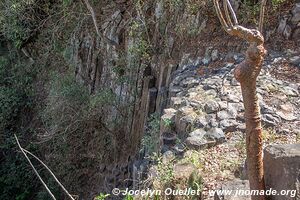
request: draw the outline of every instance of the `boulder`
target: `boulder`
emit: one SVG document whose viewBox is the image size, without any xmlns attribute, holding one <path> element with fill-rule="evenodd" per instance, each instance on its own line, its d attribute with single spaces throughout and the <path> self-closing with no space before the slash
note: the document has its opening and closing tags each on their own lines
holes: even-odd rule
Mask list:
<svg viewBox="0 0 300 200">
<path fill-rule="evenodd" d="M 233 132 L 237 130 L 239 125 L 239 123 L 235 120 L 229 119 L 225 119 L 221 121 L 220 122 L 219 127 L 226 132 Z"/>
<path fill-rule="evenodd" d="M 211 128 L 211 129 L 207 131 L 206 136 L 211 139 L 215 140 L 217 144 L 218 144 L 222 143 L 226 141 L 224 133 L 222 130 L 223 129 L 217 128 Z"/>
<path fill-rule="evenodd" d="M 190 133 L 188 138 L 186 139 L 186 143 L 189 148 L 199 150 L 209 148 L 218 144 L 222 143 L 226 141 L 224 133 L 221 128 L 212 128 L 206 132 L 204 129 L 198 129 Z"/>
<path fill-rule="evenodd" d="M 214 146 L 216 142 L 214 139 L 211 139 L 206 137 L 206 133 L 204 129 L 198 129 L 190 133 L 188 138 L 187 138 L 185 142 L 188 147 L 192 149 L 200 150 L 208 148 Z"/>
<path fill-rule="evenodd" d="M 208 121 L 206 120 L 205 116 L 202 115 L 198 117 L 197 118 L 194 123 L 194 126 L 197 128 L 204 128 L 208 125 Z"/>
<path fill-rule="evenodd" d="M 263 114 L 262 116 L 262 120 L 263 124 L 267 127 L 273 127 L 277 125 L 281 122 L 280 117 L 277 115 L 267 114 Z"/>
<path fill-rule="evenodd" d="M 293 14 L 291 21 L 292 23 L 297 24 L 299 21 L 300 23 L 300 3 L 296 3 L 296 4 L 292 11 L 292 16 Z"/>
<path fill-rule="evenodd" d="M 295 200 L 300 199 L 300 144 L 284 144 L 282 145 L 270 145 L 264 149 L 264 160 L 265 182 L 266 188 L 267 190 L 271 188 L 279 192 L 285 190 L 289 190 L 291 194 L 287 195 L 276 195 L 272 196 L 271 200 Z"/>
<path fill-rule="evenodd" d="M 245 180 L 241 180 L 237 179 L 223 184 L 219 190 L 215 191 L 214 198 L 214 200 L 251 200 L 251 199 L 250 195 L 246 194 L 248 193 L 246 192 L 250 190 L 249 181 Z"/>
<path fill-rule="evenodd" d="M 214 49 L 211 54 L 211 58 L 213 62 L 219 59 L 219 53 L 217 49 Z"/>
<path fill-rule="evenodd" d="M 212 127 L 218 127 L 219 124 L 216 118 L 216 115 L 214 114 L 209 114 L 205 116 L 206 119 L 208 123 L 205 128 L 208 129 Z"/>
<path fill-rule="evenodd" d="M 300 56 L 295 56 L 289 59 L 291 64 L 295 65 L 296 66 L 300 66 Z"/>
<path fill-rule="evenodd" d="M 165 152 L 164 152 L 162 156 L 162 161 L 164 164 L 168 164 L 169 163 L 173 160 L 175 159 L 175 155 L 174 152 L 173 152 L 169 150 Z"/>
<path fill-rule="evenodd" d="M 219 109 L 219 105 L 216 101 L 210 100 L 204 105 L 204 109 L 207 114 L 208 112 L 208 114 L 217 112 Z"/>
</svg>

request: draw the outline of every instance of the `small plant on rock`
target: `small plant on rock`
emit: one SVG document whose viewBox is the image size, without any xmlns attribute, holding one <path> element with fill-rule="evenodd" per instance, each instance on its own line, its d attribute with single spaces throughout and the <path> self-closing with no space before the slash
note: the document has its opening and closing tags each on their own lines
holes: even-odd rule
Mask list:
<svg viewBox="0 0 300 200">
<path fill-rule="evenodd" d="M 96 196 L 94 200 L 105 200 L 106 198 L 110 196 L 110 194 L 107 194 L 101 193 L 97 196 Z"/>
</svg>

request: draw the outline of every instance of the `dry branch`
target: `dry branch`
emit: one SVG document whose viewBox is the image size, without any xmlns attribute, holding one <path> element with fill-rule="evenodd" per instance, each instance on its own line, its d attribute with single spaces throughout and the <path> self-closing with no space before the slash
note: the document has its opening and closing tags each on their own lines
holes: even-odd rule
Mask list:
<svg viewBox="0 0 300 200">
<path fill-rule="evenodd" d="M 48 187 L 39 174 L 32 163 L 23 149 L 20 144 L 18 139 L 16 135 L 14 135 L 15 138 L 18 145 L 18 146 L 25 157 L 29 163 L 35 173 L 45 188 L 53 200 L 56 200 L 55 196 L 52 193 Z"/>
<path fill-rule="evenodd" d="M 22 148 L 16 135 L 14 135 L 17 142 L 18 146 L 30 164 L 36 174 L 52 198 L 53 199 L 55 200 L 55 198 L 53 194 L 52 194 L 50 190 L 44 182 L 35 168 L 28 157 L 26 153 L 30 154 L 33 157 L 38 161 L 47 169 L 54 179 L 59 185 L 67 195 L 68 196 L 69 196 L 71 200 L 75 200 L 65 188 L 63 185 L 57 178 L 48 166 L 36 156 L 34 154 L 27 150 L 23 148 Z"/>
</svg>

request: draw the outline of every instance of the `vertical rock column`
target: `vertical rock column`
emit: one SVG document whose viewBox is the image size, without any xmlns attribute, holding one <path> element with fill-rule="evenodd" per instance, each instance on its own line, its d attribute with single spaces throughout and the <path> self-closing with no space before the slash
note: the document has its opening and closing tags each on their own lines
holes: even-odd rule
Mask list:
<svg viewBox="0 0 300 200">
<path fill-rule="evenodd" d="M 300 144 L 288 144 L 290 145 L 284 144 L 286 145 L 272 145 L 265 148 L 264 153 L 264 163 L 265 179 L 266 191 L 271 189 L 277 191 L 278 193 L 277 195 L 273 195 L 270 199 L 275 200 L 296 200 L 300 199 Z M 284 192 L 289 192 L 288 195 Z M 283 192 L 282 194 L 279 193 Z"/>
</svg>

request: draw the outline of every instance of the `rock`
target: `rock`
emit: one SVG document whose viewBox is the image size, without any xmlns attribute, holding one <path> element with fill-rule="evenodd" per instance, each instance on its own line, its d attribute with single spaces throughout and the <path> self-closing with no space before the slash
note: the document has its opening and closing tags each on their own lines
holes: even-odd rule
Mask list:
<svg viewBox="0 0 300 200">
<path fill-rule="evenodd" d="M 281 122 L 280 118 L 276 116 L 274 116 L 271 114 L 263 114 L 262 117 L 262 121 L 266 127 L 273 127 L 277 125 Z"/>
<path fill-rule="evenodd" d="M 162 162 L 166 164 L 171 162 L 171 161 L 175 159 L 175 155 L 174 152 L 173 152 L 169 150 L 167 151 L 164 153 L 163 152 L 162 158 Z"/>
<path fill-rule="evenodd" d="M 245 123 L 241 123 L 243 124 L 238 124 L 237 129 L 238 130 L 242 132 L 245 132 L 246 128 L 246 127 Z"/>
<path fill-rule="evenodd" d="M 238 103 L 239 102 L 242 100 L 241 97 L 241 96 L 234 95 L 232 94 L 228 94 L 227 96 L 228 102 Z"/>
<path fill-rule="evenodd" d="M 197 116 L 197 115 L 194 111 L 192 107 L 187 106 L 183 106 L 185 107 L 180 108 L 176 114 L 175 121 L 175 130 L 177 133 L 179 137 L 184 136 L 192 127 L 192 125 Z"/>
<path fill-rule="evenodd" d="M 292 104 L 290 103 L 285 103 L 287 104 L 280 105 L 280 110 L 275 113 L 280 116 L 283 119 L 287 121 L 293 121 L 297 119 L 296 115 L 295 117 L 293 113 L 294 112 L 294 108 Z"/>
<path fill-rule="evenodd" d="M 176 129 L 175 129 L 178 134 L 179 137 L 183 137 L 190 131 L 191 131 L 193 125 L 195 120 L 197 117 L 198 116 L 194 113 L 195 114 L 190 114 L 179 119 L 178 122 L 176 119 Z"/>
<path fill-rule="evenodd" d="M 286 25 L 286 26 L 283 32 L 283 36 L 287 39 L 289 39 L 291 37 L 292 33 L 292 27 L 291 29 L 290 25 Z"/>
<path fill-rule="evenodd" d="M 291 22 L 294 24 L 298 24 L 299 21 L 300 23 L 300 3 L 296 3 L 296 4 L 292 11 L 292 17 Z"/>
<path fill-rule="evenodd" d="M 207 47 L 205 51 L 205 55 L 203 59 L 202 60 L 203 64 L 206 65 L 210 63 L 211 61 L 211 55 L 213 47 Z"/>
<path fill-rule="evenodd" d="M 234 63 L 235 61 L 234 57 L 234 53 L 233 52 L 229 52 L 225 57 L 225 61 L 230 63 Z"/>
<path fill-rule="evenodd" d="M 234 108 L 237 112 L 243 112 L 244 111 L 244 107 L 243 103 L 228 103 L 228 107 L 230 108 Z"/>
<path fill-rule="evenodd" d="M 209 97 L 209 96 L 214 98 L 218 95 L 217 94 L 216 90 L 212 89 L 205 91 L 205 95 Z"/>
<path fill-rule="evenodd" d="M 217 112 L 219 109 L 219 105 L 216 101 L 210 100 L 209 101 L 205 103 L 204 108 L 205 112 L 209 114 Z"/>
<path fill-rule="evenodd" d="M 183 98 L 177 97 L 171 97 L 170 104 L 170 106 L 176 109 L 178 109 L 182 106 L 186 106 L 185 104 L 185 100 L 184 102 Z"/>
<path fill-rule="evenodd" d="M 155 15 L 157 19 L 160 19 L 162 17 L 163 13 L 163 1 L 158 1 L 160 2 L 157 2 L 155 10 Z"/>
<path fill-rule="evenodd" d="M 204 136 L 206 133 L 207 132 L 203 129 L 198 129 L 194 131 L 190 133 L 189 132 L 189 137 L 200 137 L 198 138 L 203 137 L 204 137 Z"/>
<path fill-rule="evenodd" d="M 294 32 L 292 38 L 292 39 L 297 40 L 299 40 L 300 36 L 300 28 L 297 28 Z M 299 64 L 298 66 L 300 67 Z M 300 26 L 299 25 L 299 27 L 300 27 Z"/>
<path fill-rule="evenodd" d="M 264 114 L 270 114 L 274 113 L 274 108 L 271 107 L 264 103 L 266 102 L 263 101 L 258 102 L 260 103 L 261 113 Z"/>
<path fill-rule="evenodd" d="M 202 110 L 202 102 L 200 101 L 194 100 L 190 100 L 189 103 L 189 105 L 198 110 Z"/>
<path fill-rule="evenodd" d="M 193 77 L 189 77 L 187 78 L 182 81 L 181 80 L 180 86 L 184 87 L 185 88 L 190 88 L 195 86 L 199 84 L 200 81 L 198 81 L 200 80 Z"/>
<path fill-rule="evenodd" d="M 218 102 L 219 104 L 219 106 L 220 110 L 224 110 L 227 109 L 227 101 L 222 101 Z"/>
<path fill-rule="evenodd" d="M 178 69 L 180 70 L 184 70 L 184 68 L 188 63 L 190 55 L 191 54 L 185 54 L 182 56 L 181 63 L 180 61 Z"/>
<path fill-rule="evenodd" d="M 235 119 L 237 115 L 237 112 L 236 107 L 233 106 L 233 104 L 228 104 L 227 110 L 230 116 L 230 118 L 231 118 Z"/>
<path fill-rule="evenodd" d="M 208 65 L 210 63 L 210 59 L 208 58 L 204 58 L 203 57 L 202 62 L 204 65 Z"/>
<path fill-rule="evenodd" d="M 300 144 L 286 144 L 282 145 L 270 145 L 264 149 L 264 173 L 266 189 L 267 190 L 271 188 L 277 191 L 290 190 L 288 191 L 294 190 L 293 194 L 285 196 L 277 195 L 272 196 L 272 200 L 293 200 L 300 199 L 300 189 L 299 185 L 300 181 Z"/>
<path fill-rule="evenodd" d="M 162 135 L 163 143 L 165 145 L 171 145 L 169 146 L 175 145 L 178 138 L 177 138 L 175 133 L 168 132 L 164 132 Z"/>
<path fill-rule="evenodd" d="M 280 109 L 283 111 L 291 113 L 294 111 L 293 105 L 291 103 L 287 103 L 287 104 L 280 105 Z"/>
<path fill-rule="evenodd" d="M 283 119 L 287 121 L 293 121 L 297 119 L 297 117 L 293 115 L 293 113 L 292 112 L 278 111 L 275 113 L 278 115 Z"/>
<path fill-rule="evenodd" d="M 205 117 L 203 115 L 198 117 L 197 117 L 194 122 L 195 127 L 198 128 L 205 128 L 208 124 L 208 123 Z"/>
<path fill-rule="evenodd" d="M 226 141 L 225 136 L 222 130 L 218 128 L 213 128 L 206 132 L 204 129 L 198 129 L 190 133 L 188 138 L 186 140 L 186 145 L 190 148 L 198 150 L 209 148 L 218 144 L 220 144 Z"/>
<path fill-rule="evenodd" d="M 169 88 L 169 97 L 176 97 L 178 93 L 182 91 L 183 90 L 179 87 L 173 86 Z"/>
<path fill-rule="evenodd" d="M 250 190 L 249 181 L 236 179 L 236 180 L 231 181 L 224 184 L 223 184 L 219 190 L 219 192 L 215 192 L 214 200 L 251 200 L 251 199 L 250 195 L 246 195 L 249 193 L 245 192 Z M 227 191 L 232 191 L 231 194 L 227 194 L 231 192 L 225 192 Z M 223 194 L 223 195 L 220 194 L 224 193 Z M 223 189 L 223 193 L 222 191 Z"/>
<path fill-rule="evenodd" d="M 235 120 L 226 119 L 221 121 L 220 120 L 219 126 L 223 131 L 228 132 L 233 132 L 237 130 L 238 129 L 238 125 L 239 125 L 237 121 Z"/>
<path fill-rule="evenodd" d="M 200 150 L 208 148 L 213 146 L 217 143 L 216 142 L 214 139 L 206 138 L 206 132 L 202 129 L 198 129 L 189 134 L 190 135 L 186 140 L 185 142 L 188 147 L 192 149 Z"/>
<path fill-rule="evenodd" d="M 293 88 L 292 88 L 288 86 L 284 87 L 282 87 L 281 90 L 285 95 L 292 97 L 298 97 L 299 96 L 298 91 Z"/>
<path fill-rule="evenodd" d="M 185 180 L 189 179 L 189 178 L 192 174 L 194 172 L 197 170 L 194 165 L 190 164 L 175 164 L 174 169 L 174 176 L 175 180 Z"/>
<path fill-rule="evenodd" d="M 155 112 L 156 104 L 157 92 L 159 91 L 154 87 L 152 88 L 151 89 L 150 87 L 148 96 L 149 100 L 149 114 L 151 114 Z"/>
<path fill-rule="evenodd" d="M 205 117 L 208 123 L 206 127 L 207 128 L 214 127 L 218 127 L 218 123 L 216 119 L 216 115 L 214 114 L 208 114 L 210 115 L 206 115 Z"/>
<path fill-rule="evenodd" d="M 235 172 L 235 177 L 236 177 L 242 180 L 248 180 L 247 169 L 247 159 L 244 159 L 246 160 L 242 163 L 241 164 L 237 170 Z"/>
<path fill-rule="evenodd" d="M 217 116 L 218 120 L 221 120 L 230 119 L 231 117 L 228 111 L 227 110 L 223 110 L 219 112 L 218 111 Z"/>
<path fill-rule="evenodd" d="M 234 86 L 238 86 L 241 84 L 234 78 L 232 78 L 230 82 L 231 85 Z"/>
<path fill-rule="evenodd" d="M 176 144 L 173 148 L 174 152 L 178 155 L 183 155 L 184 152 L 186 148 L 185 147 L 182 143 L 180 143 Z"/>
<path fill-rule="evenodd" d="M 213 128 L 209 130 L 208 130 L 206 134 L 207 137 L 216 141 L 217 144 L 224 143 L 226 141 L 224 131 L 223 133 L 222 129 L 218 128 Z"/>
<path fill-rule="evenodd" d="M 284 31 L 287 24 L 288 16 L 283 16 L 280 20 L 279 25 L 277 29 L 277 33 L 279 34 L 283 34 Z"/>
<path fill-rule="evenodd" d="M 291 64 L 295 65 L 296 66 L 300 66 L 300 56 L 295 56 L 289 59 Z"/>
<path fill-rule="evenodd" d="M 237 115 L 237 111 L 233 108 L 229 109 L 229 108 L 228 106 L 228 110 L 223 110 L 218 112 L 217 115 L 218 120 L 234 119 L 236 119 Z"/>
<path fill-rule="evenodd" d="M 219 59 L 219 54 L 217 49 L 214 49 L 211 54 L 211 58 L 213 62 Z"/>
</svg>

